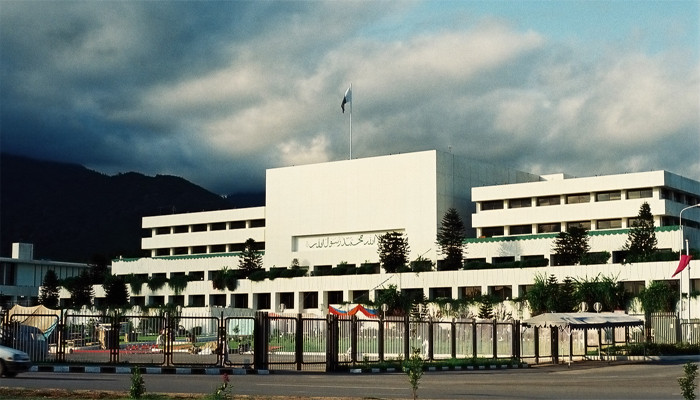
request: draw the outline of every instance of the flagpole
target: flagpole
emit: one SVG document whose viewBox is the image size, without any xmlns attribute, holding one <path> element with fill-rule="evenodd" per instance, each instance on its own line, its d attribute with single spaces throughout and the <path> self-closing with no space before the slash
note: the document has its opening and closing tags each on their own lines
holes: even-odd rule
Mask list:
<svg viewBox="0 0 700 400">
<path fill-rule="evenodd" d="M 354 101 L 352 101 L 352 82 L 350 85 L 351 100 L 350 103 L 350 160 L 352 160 L 352 137 L 353 139 L 352 132 L 352 113 L 353 105 Z"/>
</svg>

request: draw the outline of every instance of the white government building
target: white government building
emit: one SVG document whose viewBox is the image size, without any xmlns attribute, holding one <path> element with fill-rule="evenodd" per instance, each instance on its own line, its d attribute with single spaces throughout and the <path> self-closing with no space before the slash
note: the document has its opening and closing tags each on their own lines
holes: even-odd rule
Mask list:
<svg viewBox="0 0 700 400">
<path fill-rule="evenodd" d="M 659 249 L 678 251 L 683 247 L 678 218 L 682 217 L 684 235 L 691 248 L 700 249 L 700 208 L 687 207 L 700 204 L 700 182 L 663 171 L 657 171 L 579 178 L 561 174 L 541 176 L 468 160 L 439 150 L 271 169 L 266 172 L 266 205 L 262 207 L 143 217 L 142 227 L 151 233 L 142 239 L 142 247 L 149 257 L 113 260 L 112 274 L 171 277 L 186 274 L 195 277 L 180 294 L 166 286 L 153 292 L 144 284 L 140 292 L 130 294 L 133 305 L 177 304 L 186 307 L 230 307 L 279 311 L 326 314 L 329 305 L 342 308 L 365 299 L 373 299 L 377 291 L 392 285 L 403 291 L 419 291 L 430 299 L 441 297 L 459 298 L 479 293 L 491 293 L 505 299 L 521 296 L 538 276 L 555 275 L 561 283 L 566 277 L 581 279 L 608 276 L 623 282 L 633 293 L 653 280 L 667 280 L 673 285 L 681 284 L 683 292 L 700 290 L 700 270 L 692 260 L 690 270 L 671 278 L 679 261 L 620 264 L 620 251 L 627 238 L 628 229 L 644 201 L 648 203 L 654 216 Z M 441 257 L 435 238 L 443 216 L 451 206 L 457 209 L 469 231 L 464 260 L 492 263 L 488 268 L 451 271 L 389 273 L 378 267 L 377 236 L 394 230 L 405 234 L 410 246 L 410 260 L 424 258 L 437 262 Z M 589 228 L 591 252 L 607 251 L 613 255 L 607 264 L 518 268 L 501 268 L 498 264 L 521 260 L 551 258 L 555 235 L 573 224 Z M 265 269 L 289 267 L 294 262 L 308 270 L 308 276 L 259 281 L 240 280 L 236 291 L 213 289 L 212 276 L 223 268 L 238 269 L 240 251 L 249 237 L 261 245 Z M 344 265 L 371 265 L 376 273 L 352 275 L 321 275 L 335 266 Z M 700 317 L 700 301 L 692 299 L 691 316 Z M 100 287 L 96 287 L 96 297 L 105 296 Z"/>
</svg>

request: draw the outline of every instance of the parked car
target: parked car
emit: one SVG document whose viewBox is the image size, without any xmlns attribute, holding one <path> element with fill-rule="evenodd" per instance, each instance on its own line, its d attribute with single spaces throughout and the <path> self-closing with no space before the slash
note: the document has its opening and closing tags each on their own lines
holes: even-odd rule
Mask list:
<svg viewBox="0 0 700 400">
<path fill-rule="evenodd" d="M 18 373 L 27 371 L 32 365 L 29 355 L 23 351 L 0 345 L 0 376 L 5 377 L 15 377 Z"/>
</svg>

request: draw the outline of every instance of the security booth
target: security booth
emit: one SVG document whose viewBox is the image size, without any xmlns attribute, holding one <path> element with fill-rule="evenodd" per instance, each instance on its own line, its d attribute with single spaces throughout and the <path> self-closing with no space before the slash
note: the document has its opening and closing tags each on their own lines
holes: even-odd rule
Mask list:
<svg viewBox="0 0 700 400">
<path fill-rule="evenodd" d="M 582 334 L 583 354 L 586 358 L 589 347 L 597 348 L 599 357 L 601 357 L 604 340 L 609 344 L 624 343 L 625 345 L 629 343 L 629 328 L 643 328 L 644 320 L 621 313 L 602 313 L 578 312 L 576 313 L 544 313 L 524 321 L 522 325 L 525 328 L 533 328 L 536 332 L 535 336 L 539 338 L 539 331 L 543 329 L 549 329 L 550 347 L 550 352 L 553 364 L 559 363 L 560 345 L 560 335 L 567 335 L 569 345 L 569 364 L 573 359 L 573 346 L 572 335 L 579 330 Z M 617 340 L 616 328 L 624 328 L 622 340 Z M 590 346 L 591 331 L 596 334 L 597 342 Z M 540 351 L 539 346 L 535 346 L 535 358 L 537 363 L 540 357 Z"/>
</svg>

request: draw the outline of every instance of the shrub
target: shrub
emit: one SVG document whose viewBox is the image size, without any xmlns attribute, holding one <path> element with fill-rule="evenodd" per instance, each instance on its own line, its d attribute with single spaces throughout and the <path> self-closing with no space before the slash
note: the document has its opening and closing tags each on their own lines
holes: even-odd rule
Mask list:
<svg viewBox="0 0 700 400">
<path fill-rule="evenodd" d="M 467 270 L 487 269 L 493 267 L 493 265 L 484 261 L 470 261 L 465 264 L 464 269 Z"/>
<path fill-rule="evenodd" d="M 584 254 L 581 258 L 580 264 L 583 265 L 606 264 L 612 255 L 606 251 L 600 252 L 589 252 Z"/>
<path fill-rule="evenodd" d="M 419 386 L 419 382 L 423 374 L 424 362 L 421 357 L 419 348 L 413 348 L 413 353 L 408 359 L 404 361 L 403 366 L 404 370 L 408 377 L 411 387 L 414 400 L 418 399 L 417 395 L 417 391 Z"/>
<path fill-rule="evenodd" d="M 132 399 L 138 399 L 142 397 L 146 390 L 145 383 L 140 371 L 140 367 L 136 367 L 132 369 L 131 380 L 131 384 L 129 392 L 129 397 Z"/>
<path fill-rule="evenodd" d="M 267 271 L 260 269 L 261 270 L 256 270 L 250 273 L 248 277 L 251 281 L 257 282 L 262 281 L 269 276 L 268 275 Z"/>
<path fill-rule="evenodd" d="M 695 388 L 698 386 L 695 382 L 698 376 L 698 366 L 692 362 L 687 362 L 684 366 L 684 376 L 677 379 L 681 389 L 681 393 L 686 400 L 696 400 Z"/>
</svg>

